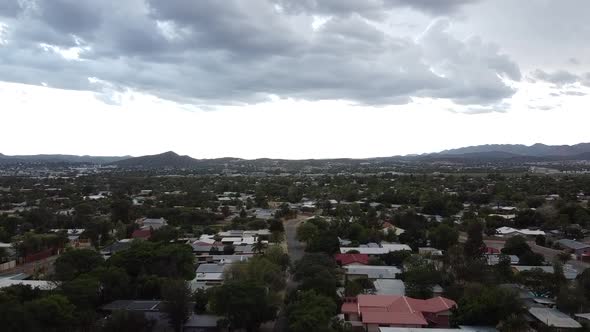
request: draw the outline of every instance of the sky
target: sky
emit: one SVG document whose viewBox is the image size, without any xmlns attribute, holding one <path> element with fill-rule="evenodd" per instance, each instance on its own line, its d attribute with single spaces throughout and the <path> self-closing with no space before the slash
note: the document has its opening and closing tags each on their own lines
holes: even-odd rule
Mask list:
<svg viewBox="0 0 590 332">
<path fill-rule="evenodd" d="M 89 155 L 144 155 L 172 151 L 198 158 L 234 157 L 249 158 L 359 158 L 435 152 L 446 149 L 479 144 L 573 144 L 590 141 L 590 132 L 587 128 L 590 99 L 590 1 L 584 0 L 246 0 L 0 0 L 0 153 L 11 155 L 50 153 Z"/>
</svg>

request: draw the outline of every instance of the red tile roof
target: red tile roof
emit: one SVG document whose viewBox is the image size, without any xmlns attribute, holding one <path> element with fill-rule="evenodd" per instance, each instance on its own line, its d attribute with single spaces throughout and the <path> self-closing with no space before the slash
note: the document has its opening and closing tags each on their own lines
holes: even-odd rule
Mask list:
<svg viewBox="0 0 590 332">
<path fill-rule="evenodd" d="M 342 313 L 356 313 L 361 315 L 363 323 L 395 325 L 428 325 L 425 314 L 429 316 L 444 312 L 449 310 L 456 306 L 455 301 L 441 297 L 437 297 L 425 300 L 411 298 L 404 296 L 382 295 L 360 295 L 357 297 L 358 307 L 356 312 L 351 302 L 344 303 L 342 307 Z"/>
<path fill-rule="evenodd" d="M 399 312 L 391 313 L 393 312 L 364 312 L 362 315 L 362 322 L 366 324 L 399 325 L 416 325 L 425 326 L 429 324 L 424 317 L 420 312 L 411 313 Z"/>
<path fill-rule="evenodd" d="M 501 251 L 499 249 L 491 247 L 486 247 L 485 249 L 485 253 L 488 254 L 499 254 Z"/>
<path fill-rule="evenodd" d="M 138 238 L 147 239 L 151 237 L 151 229 L 138 229 L 133 232 L 131 236 L 133 238 Z"/>
<path fill-rule="evenodd" d="M 366 265 L 368 265 L 369 261 L 369 256 L 366 254 L 335 254 L 335 259 L 339 264 L 344 266 L 347 265 L 355 263 Z"/>
</svg>

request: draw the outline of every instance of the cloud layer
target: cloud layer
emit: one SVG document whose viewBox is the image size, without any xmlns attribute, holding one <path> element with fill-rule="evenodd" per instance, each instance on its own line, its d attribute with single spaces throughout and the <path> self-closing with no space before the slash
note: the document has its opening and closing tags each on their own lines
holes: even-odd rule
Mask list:
<svg viewBox="0 0 590 332">
<path fill-rule="evenodd" d="M 109 98 L 114 92 L 130 89 L 145 92 L 166 99 L 202 105 L 254 103 L 266 100 L 271 96 L 308 100 L 343 100 L 366 105 L 404 104 L 419 97 L 449 100 L 460 105 L 487 107 L 500 104 L 515 93 L 509 82 L 522 80 L 519 65 L 495 45 L 474 37 L 462 39 L 453 36 L 449 19 L 435 18 L 441 15 L 455 15 L 475 0 L 436 1 L 432 0 L 301 0 L 200 0 L 126 0 L 51 0 L 3 0 L 0 4 L 0 21 L 4 26 L 0 44 L 0 80 L 67 89 L 94 91 Z M 397 10 L 410 10 L 429 17 L 431 23 L 416 37 L 400 36 L 382 27 L 388 13 Z M 538 78 L 568 80 L 566 76 Z"/>
</svg>

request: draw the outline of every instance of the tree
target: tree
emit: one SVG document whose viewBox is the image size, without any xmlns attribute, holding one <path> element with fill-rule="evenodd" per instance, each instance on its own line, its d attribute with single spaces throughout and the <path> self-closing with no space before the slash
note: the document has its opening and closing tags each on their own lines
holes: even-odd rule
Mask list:
<svg viewBox="0 0 590 332">
<path fill-rule="evenodd" d="M 436 227 L 430 231 L 428 237 L 432 246 L 445 251 L 450 247 L 457 243 L 459 236 L 459 232 L 455 229 L 445 224 L 441 224 Z"/>
<path fill-rule="evenodd" d="M 526 253 L 531 252 L 531 248 L 527 243 L 525 238 L 519 235 L 511 237 L 506 241 L 503 250 L 502 248 L 502 253 L 509 255 L 515 255 L 520 257 Z"/>
<path fill-rule="evenodd" d="M 579 285 L 574 285 L 570 287 L 563 285 L 560 289 L 556 299 L 556 305 L 559 310 L 569 314 L 573 314 L 578 313 L 585 312 L 585 310 L 588 306 L 588 300 L 585 298 L 584 293 Z"/>
<path fill-rule="evenodd" d="M 382 259 L 386 265 L 393 266 L 401 266 L 406 259 L 412 255 L 412 252 L 408 250 L 399 250 L 401 251 L 397 251 L 389 252 L 384 255 L 382 255 Z"/>
<path fill-rule="evenodd" d="M 433 294 L 433 287 L 440 282 L 440 275 L 436 270 L 433 264 L 418 256 L 411 256 L 406 262 L 406 270 L 403 274 L 403 279 L 406 285 L 406 294 L 410 297 L 424 299 L 431 298 Z"/>
<path fill-rule="evenodd" d="M 277 308 L 273 303 L 271 296 L 264 286 L 249 282 L 228 282 L 220 286 L 211 289 L 210 306 L 214 313 L 227 317 L 231 329 L 236 329 L 243 328 L 249 331 L 255 331 L 264 322 L 272 320 L 276 317 Z"/>
<path fill-rule="evenodd" d="M 118 332 L 122 331 L 133 332 L 151 332 L 153 328 L 155 322 L 148 320 L 143 312 L 129 311 L 122 310 L 113 312 L 106 320 L 101 330 L 103 332 Z"/>
<path fill-rule="evenodd" d="M 314 224 L 310 222 L 306 222 L 298 226 L 296 233 L 297 240 L 299 241 L 308 243 L 309 242 L 319 234 L 319 232 L 318 227 Z"/>
<path fill-rule="evenodd" d="M 177 332 L 182 331 L 183 324 L 188 320 L 190 307 L 191 295 L 191 291 L 187 283 L 183 280 L 169 280 L 163 284 L 162 289 L 163 306 L 162 310 L 168 317 L 170 326 Z"/>
<path fill-rule="evenodd" d="M 571 258 L 573 256 L 569 253 L 564 251 L 560 252 L 559 252 L 556 257 L 560 262 L 564 264 L 568 262 Z"/>
<path fill-rule="evenodd" d="M 28 314 L 31 320 L 30 322 L 33 326 L 32 331 L 67 331 L 73 329 L 71 328 L 74 318 L 75 306 L 70 303 L 67 298 L 61 295 L 56 294 L 44 297 L 25 303 L 24 307 Z"/>
<path fill-rule="evenodd" d="M 523 305 L 517 295 L 513 291 L 493 286 L 486 286 L 479 284 L 469 284 L 465 289 L 463 296 L 458 302 L 458 307 L 453 312 L 452 319 L 454 323 L 462 325 L 474 325 L 495 326 L 501 321 L 512 315 L 520 316 L 524 313 Z"/>
<path fill-rule="evenodd" d="M 203 289 L 197 289 L 192 295 L 193 300 L 195 304 L 194 311 L 198 313 L 202 313 L 206 311 L 206 307 L 209 301 L 209 296 L 208 292 Z"/>
<path fill-rule="evenodd" d="M 544 257 L 540 254 L 534 253 L 531 251 L 529 251 L 524 253 L 524 254 L 520 256 L 519 264 L 521 265 L 530 266 L 538 266 L 542 265 L 544 261 Z"/>
<path fill-rule="evenodd" d="M 273 263 L 281 267 L 281 269 L 284 273 L 288 267 L 290 263 L 290 258 L 288 254 L 284 252 L 283 248 L 278 245 L 271 245 L 266 249 L 264 253 L 264 257 Z"/>
<path fill-rule="evenodd" d="M 101 255 L 96 251 L 89 249 L 78 249 L 67 251 L 58 258 L 55 263 L 55 273 L 58 280 L 66 281 L 71 280 L 84 273 L 87 273 L 100 266 L 104 261 Z"/>
<path fill-rule="evenodd" d="M 483 242 L 483 234 L 482 236 L 483 229 L 483 225 L 479 222 L 472 222 L 468 225 L 467 232 L 467 239 L 464 245 L 464 250 L 466 258 L 472 259 L 481 258 L 483 254 L 485 249 L 485 245 Z"/>
<path fill-rule="evenodd" d="M 258 238 L 257 242 L 252 245 L 252 251 L 255 253 L 262 253 L 264 250 L 266 246 L 262 241 L 262 239 L 260 238 Z"/>
<path fill-rule="evenodd" d="M 555 282 L 553 273 L 547 273 L 540 269 L 534 269 L 526 271 L 522 271 L 517 274 L 517 281 L 523 285 L 537 297 L 542 297 L 551 296 L 555 295 L 559 287 Z"/>
<path fill-rule="evenodd" d="M 331 298 L 318 294 L 313 291 L 305 291 L 298 294 L 296 298 L 288 305 L 287 312 L 289 331 L 295 332 L 324 331 L 330 331 L 331 318 L 335 315 L 337 307 Z"/>
</svg>

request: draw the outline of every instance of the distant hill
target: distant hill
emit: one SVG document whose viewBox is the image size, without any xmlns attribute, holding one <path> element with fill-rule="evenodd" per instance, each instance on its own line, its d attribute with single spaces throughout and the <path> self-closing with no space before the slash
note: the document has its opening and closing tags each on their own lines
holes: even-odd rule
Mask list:
<svg viewBox="0 0 590 332">
<path fill-rule="evenodd" d="M 178 169 L 183 168 L 194 168 L 200 164 L 199 160 L 186 156 L 181 156 L 171 151 L 160 154 L 129 158 L 110 163 L 119 167 L 128 168 L 144 168 L 153 169 L 174 168 Z"/>
<path fill-rule="evenodd" d="M 550 156 L 555 157 L 559 157 L 574 156 L 590 152 L 590 143 L 582 143 L 574 145 L 554 145 L 556 146 L 541 144 L 538 143 L 530 146 L 514 144 L 516 145 L 486 145 L 472 146 L 449 150 L 445 150 L 435 154 L 436 155 L 462 155 L 476 153 L 505 153 L 522 156 L 546 157 Z"/>
<path fill-rule="evenodd" d="M 96 164 L 106 164 L 129 158 L 129 156 L 90 156 L 86 155 L 82 156 L 72 155 L 51 154 L 31 155 L 23 155 L 11 156 L 0 154 L 0 164 L 16 164 L 53 163 L 73 163 Z"/>
</svg>

